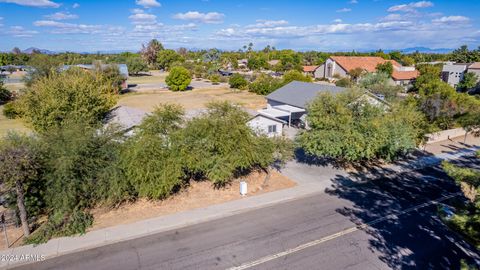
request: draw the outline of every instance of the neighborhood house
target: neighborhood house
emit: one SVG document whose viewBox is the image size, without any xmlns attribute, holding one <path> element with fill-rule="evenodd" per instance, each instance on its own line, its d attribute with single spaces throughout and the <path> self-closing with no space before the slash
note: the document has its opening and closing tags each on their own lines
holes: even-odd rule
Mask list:
<svg viewBox="0 0 480 270">
<path fill-rule="evenodd" d="M 314 71 L 314 78 L 323 78 L 332 79 L 337 76 L 342 77 L 347 77 L 350 71 L 359 68 L 367 72 L 376 72 L 377 65 L 391 62 L 394 69 L 392 74 L 391 81 L 391 85 L 399 85 L 408 88 L 412 85 L 415 80 L 419 75 L 419 72 L 413 67 L 409 67 L 403 66 L 394 60 L 386 60 L 380 57 L 371 57 L 349 56 L 332 56 L 326 60 L 327 61 Z"/>
</svg>

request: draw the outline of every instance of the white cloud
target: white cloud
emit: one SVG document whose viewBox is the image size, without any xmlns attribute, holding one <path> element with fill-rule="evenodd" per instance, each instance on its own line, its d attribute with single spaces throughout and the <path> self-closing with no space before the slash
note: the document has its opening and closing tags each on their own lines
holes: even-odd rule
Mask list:
<svg viewBox="0 0 480 270">
<path fill-rule="evenodd" d="M 470 18 L 463 16 L 445 16 L 440 18 L 432 20 L 433 23 L 454 23 L 463 23 L 470 22 Z"/>
<path fill-rule="evenodd" d="M 77 24 L 60 22 L 51 20 L 40 20 L 33 22 L 34 26 L 41 27 L 45 27 L 50 28 L 50 33 L 55 34 L 91 34 L 114 35 L 124 32 L 123 27 L 102 25 Z"/>
<path fill-rule="evenodd" d="M 60 4 L 53 2 L 49 0 L 0 0 L 0 2 L 8 3 L 12 3 L 24 6 L 41 7 L 49 7 L 56 8 L 60 7 Z"/>
<path fill-rule="evenodd" d="M 348 3 L 353 4 L 357 4 L 358 2 L 358 0 L 352 0 Z"/>
<path fill-rule="evenodd" d="M 56 13 L 48 15 L 45 15 L 44 17 L 51 20 L 64 20 L 77 19 L 78 17 L 78 15 L 69 13 L 70 12 L 56 12 Z"/>
<path fill-rule="evenodd" d="M 145 8 L 161 7 L 161 4 L 155 0 L 136 0 L 136 4 L 141 6 Z"/>
<path fill-rule="evenodd" d="M 349 8 L 344 8 L 336 10 L 336 12 L 342 13 L 345 12 L 349 12 L 352 10 Z"/>
<path fill-rule="evenodd" d="M 201 13 L 197 11 L 188 11 L 190 12 L 183 13 L 179 13 L 174 15 L 173 18 L 183 20 L 187 20 L 195 22 L 210 24 L 215 24 L 222 23 L 224 19 L 225 15 L 217 12 Z"/>
<path fill-rule="evenodd" d="M 342 19 L 338 19 L 340 18 L 333 20 L 334 23 L 342 23 Z"/>
<path fill-rule="evenodd" d="M 80 7 L 80 4 L 76 3 L 75 2 L 72 6 L 72 8 L 74 8 L 75 9 Z"/>
<path fill-rule="evenodd" d="M 135 14 L 141 13 L 145 13 L 146 12 L 142 9 L 137 8 L 133 9 L 130 11 Z"/>
<path fill-rule="evenodd" d="M 152 14 L 142 13 L 136 13 L 134 14 L 129 16 L 129 18 L 132 22 L 134 24 L 154 24 L 157 22 L 156 19 L 157 18 L 156 16 Z"/>
<path fill-rule="evenodd" d="M 31 37 L 36 34 L 38 34 L 38 32 L 33 30 L 28 30 L 21 26 L 11 26 L 9 30 L 8 29 L 7 34 L 9 34 L 15 37 Z"/>
<path fill-rule="evenodd" d="M 253 27 L 272 27 L 276 26 L 287 25 L 288 23 L 288 21 L 284 20 L 258 20 L 257 19 L 256 24 L 248 25 L 246 26 L 250 28 Z"/>
<path fill-rule="evenodd" d="M 420 8 L 424 8 L 433 7 L 434 5 L 432 2 L 428 1 L 421 1 L 417 2 L 413 2 L 408 4 L 396 5 L 391 7 L 386 11 L 391 12 L 399 12 L 397 11 L 406 12 L 416 12 L 416 10 Z"/>
</svg>

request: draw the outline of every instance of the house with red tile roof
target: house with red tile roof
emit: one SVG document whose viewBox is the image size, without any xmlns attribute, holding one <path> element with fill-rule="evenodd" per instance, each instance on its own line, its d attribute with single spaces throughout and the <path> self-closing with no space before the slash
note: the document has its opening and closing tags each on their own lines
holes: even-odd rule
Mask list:
<svg viewBox="0 0 480 270">
<path fill-rule="evenodd" d="M 392 84 L 399 85 L 407 87 L 411 85 L 415 79 L 419 76 L 419 72 L 413 67 L 406 67 L 394 60 L 386 60 L 380 57 L 368 56 L 332 56 L 326 60 L 327 61 L 315 70 L 315 78 L 327 78 L 331 79 L 335 77 L 345 77 L 349 76 L 348 72 L 359 67 L 366 72 L 376 72 L 376 66 L 387 62 L 391 62 L 394 68 L 392 76 Z"/>
<path fill-rule="evenodd" d="M 314 77 L 315 71 L 320 67 L 316 65 L 310 65 L 308 66 L 303 66 L 303 72 L 305 75 L 309 75 L 313 77 Z"/>
</svg>

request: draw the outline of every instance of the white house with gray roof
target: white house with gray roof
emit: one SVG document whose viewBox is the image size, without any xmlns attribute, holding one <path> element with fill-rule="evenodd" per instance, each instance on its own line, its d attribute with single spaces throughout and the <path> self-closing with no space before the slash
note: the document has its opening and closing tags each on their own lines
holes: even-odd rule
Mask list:
<svg viewBox="0 0 480 270">
<path fill-rule="evenodd" d="M 346 90 L 346 88 L 322 84 L 294 81 L 280 88 L 266 96 L 267 102 L 267 108 L 259 111 L 260 113 L 274 117 L 285 121 L 290 126 L 294 122 L 300 120 L 306 113 L 307 105 L 321 92 L 339 93 Z"/>
<path fill-rule="evenodd" d="M 259 111 L 262 114 L 274 117 L 285 121 L 290 126 L 291 124 L 299 121 L 308 127 L 308 123 L 306 123 L 307 105 L 321 93 L 326 92 L 333 94 L 341 93 L 347 90 L 347 88 L 315 83 L 311 83 L 294 81 L 278 89 L 267 96 L 267 108 Z M 380 106 L 389 107 L 387 102 L 366 90 L 365 93 L 359 99 L 375 106 Z"/>
</svg>

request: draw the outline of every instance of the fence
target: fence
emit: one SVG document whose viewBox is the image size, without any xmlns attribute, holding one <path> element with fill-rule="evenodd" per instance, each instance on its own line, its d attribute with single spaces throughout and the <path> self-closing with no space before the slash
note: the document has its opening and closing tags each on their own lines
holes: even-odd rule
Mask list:
<svg viewBox="0 0 480 270">
<path fill-rule="evenodd" d="M 427 137 L 426 145 L 430 144 L 458 137 L 463 136 L 465 136 L 466 131 L 462 128 L 454 128 L 456 129 L 451 129 L 424 135 Z"/>
</svg>

